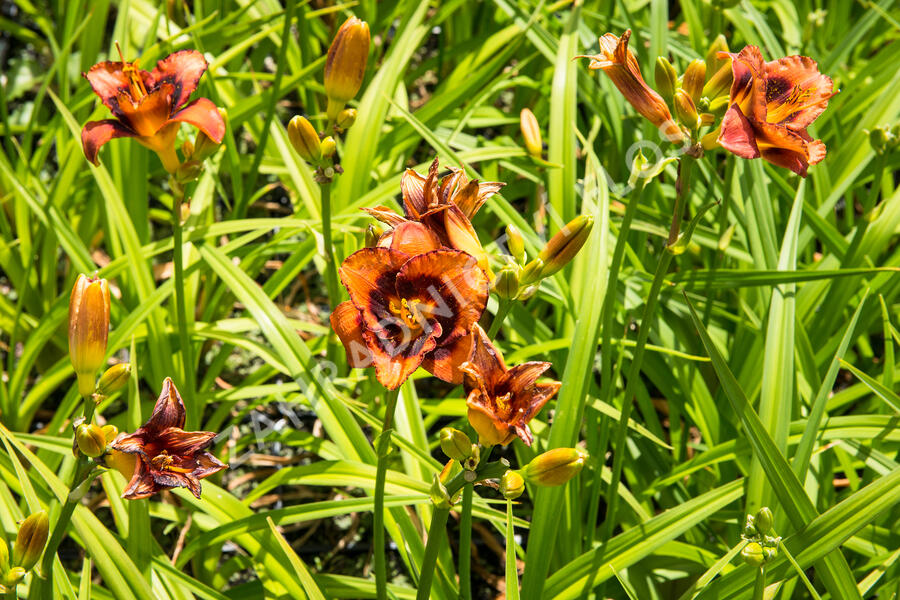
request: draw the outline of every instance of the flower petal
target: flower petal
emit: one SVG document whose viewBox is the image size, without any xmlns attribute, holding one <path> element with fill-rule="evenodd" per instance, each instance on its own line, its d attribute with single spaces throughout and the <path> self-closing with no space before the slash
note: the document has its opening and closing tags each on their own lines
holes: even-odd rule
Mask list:
<svg viewBox="0 0 900 600">
<path fill-rule="evenodd" d="M 146 423 L 138 430 L 145 435 L 145 440 L 154 437 L 170 427 L 183 428 L 185 423 L 185 405 L 171 378 L 166 377 L 160 394 L 150 417 Z"/>
<path fill-rule="evenodd" d="M 746 46 L 737 54 L 728 54 L 732 59 L 732 66 L 733 80 L 730 95 L 730 104 L 739 106 L 743 114 L 761 121 L 765 121 L 766 105 L 765 72 L 765 65 L 759 48 L 755 46 Z"/>
<path fill-rule="evenodd" d="M 756 134 L 756 140 L 763 158 L 775 165 L 787 168 L 804 177 L 807 175 L 807 169 L 810 162 L 809 137 L 804 131 L 796 132 L 785 127 L 768 123 L 754 123 Z M 818 161 L 824 156 L 819 154 L 824 149 L 824 145 L 819 144 L 815 145 Z"/>
<path fill-rule="evenodd" d="M 224 121 L 215 104 L 207 98 L 199 98 L 171 116 L 170 121 L 187 123 L 196 127 L 217 143 L 221 143 L 226 129 Z"/>
<path fill-rule="evenodd" d="M 461 250 L 475 257 L 479 266 L 489 278 L 493 280 L 493 274 L 489 265 L 488 256 L 481 243 L 470 221 L 456 205 L 450 205 L 444 212 L 444 227 L 451 246 L 456 249 Z"/>
<path fill-rule="evenodd" d="M 776 123 L 794 130 L 806 129 L 826 108 L 829 100 L 834 94 L 832 80 L 819 72 L 816 60 L 803 56 L 790 56 L 765 64 L 766 84 L 766 120 L 770 123 Z"/>
<path fill-rule="evenodd" d="M 407 222 L 407 219 L 401 216 L 389 208 L 384 206 L 378 206 L 373 208 L 368 208 L 364 207 L 361 209 L 374 218 L 392 227 L 395 227 L 402 223 Z"/>
<path fill-rule="evenodd" d="M 430 230 L 420 223 L 412 221 L 409 221 L 398 224 L 394 229 L 391 236 L 390 248 L 411 256 L 439 249 L 441 245 L 440 241 L 436 235 Z"/>
<path fill-rule="evenodd" d="M 495 347 L 485 332 L 479 325 L 475 325 L 472 335 L 473 339 L 473 350 L 468 362 L 471 369 L 466 371 L 472 373 L 472 377 L 467 378 L 466 382 L 467 390 L 482 385 L 488 393 L 492 393 L 508 370 L 499 349 Z"/>
<path fill-rule="evenodd" d="M 156 481 L 152 475 L 149 465 L 144 460 L 138 460 L 136 469 L 123 493 L 122 498 L 132 500 L 142 499 L 152 495 L 163 489 Z"/>
<path fill-rule="evenodd" d="M 500 395 L 510 392 L 514 396 L 517 394 L 527 392 L 535 383 L 542 374 L 552 366 L 551 362 L 532 361 L 516 365 L 506 371 L 499 383 L 496 393 Z"/>
<path fill-rule="evenodd" d="M 196 457 L 197 466 L 191 474 L 194 477 L 199 480 L 210 476 L 224 469 L 228 468 L 228 465 L 222 462 L 209 452 L 203 452 Z"/>
<path fill-rule="evenodd" d="M 156 470 L 151 468 L 150 472 L 153 479 L 159 488 L 186 488 L 198 499 L 200 499 L 202 489 L 199 480 L 191 474 L 174 472 L 166 470 Z"/>
<path fill-rule="evenodd" d="M 105 61 L 94 65 L 82 76 L 87 79 L 93 90 L 100 98 L 102 103 L 114 114 L 119 115 L 118 97 L 120 93 L 130 94 L 130 80 L 123 70 L 125 63 L 119 62 Z M 150 73 L 142 70 L 137 71 L 146 83 L 150 77 Z"/>
<path fill-rule="evenodd" d="M 150 75 L 154 86 L 158 86 L 167 83 L 172 85 L 174 90 L 172 107 L 180 107 L 185 103 L 196 88 L 201 77 L 208 67 L 206 60 L 201 53 L 195 50 L 182 50 L 172 54 L 157 63 L 156 67 Z M 210 135 L 216 142 L 221 142 L 221 136 L 217 139 Z"/>
<path fill-rule="evenodd" d="M 348 363 L 352 368 L 364 368 L 372 366 L 372 353 L 368 348 L 362 335 L 364 324 L 359 310 L 349 300 L 339 304 L 331 314 L 330 321 L 333 329 L 337 334 L 344 347 Z"/>
<path fill-rule="evenodd" d="M 436 348 L 423 359 L 422 367 L 435 376 L 444 381 L 455 384 L 463 383 L 464 371 L 460 370 L 460 366 L 471 359 L 475 337 L 474 333 L 461 337 L 445 345 Z"/>
<path fill-rule="evenodd" d="M 759 158 L 760 152 L 755 137 L 755 132 L 753 126 L 737 104 L 732 104 L 723 118 L 721 129 L 717 142 L 722 146 L 737 156 L 748 159 Z"/>
<path fill-rule="evenodd" d="M 139 454 L 143 453 L 147 440 L 140 429 L 137 433 L 131 434 L 122 434 L 110 444 L 112 448 L 123 453 L 132 454 Z"/>
<path fill-rule="evenodd" d="M 366 328 L 373 331 L 382 331 L 389 325 L 397 323 L 397 318 L 389 309 L 391 302 L 400 303 L 396 293 L 395 282 L 399 269 L 410 258 L 406 254 L 387 248 L 362 248 L 345 259 L 340 268 L 340 277 L 343 284 L 347 289 L 354 305 L 361 312 Z"/>
<path fill-rule="evenodd" d="M 170 427 L 160 432 L 154 443 L 159 446 L 170 454 L 181 456 L 188 456 L 204 450 L 211 445 L 217 434 L 213 432 L 199 431 L 188 432 L 178 427 Z"/>
<path fill-rule="evenodd" d="M 489 408 L 490 403 L 486 402 L 479 390 L 472 390 L 467 398 L 467 418 L 470 424 L 479 436 L 479 442 L 483 445 L 505 445 L 509 443 L 515 438 L 515 434 L 508 425 L 498 418 Z"/>
<path fill-rule="evenodd" d="M 88 122 L 82 130 L 81 136 L 84 154 L 88 161 L 95 165 L 99 165 L 98 154 L 100 149 L 104 144 L 113 139 L 123 137 L 134 137 L 137 135 L 117 120 L 111 119 L 105 120 Z"/>
<path fill-rule="evenodd" d="M 369 331 L 364 331 L 363 336 L 368 346 L 371 351 L 378 381 L 388 389 L 393 390 L 400 386 L 421 364 L 426 353 L 434 349 L 436 335 L 440 330 L 438 325 L 436 331 L 413 338 L 407 336 L 390 339 L 385 339 Z"/>
<path fill-rule="evenodd" d="M 425 188 L 426 178 L 421 175 L 412 169 L 407 169 L 401 177 L 401 190 L 405 213 L 407 218 L 418 219 L 422 213 L 426 212 L 427 206 L 425 199 Z"/>
</svg>

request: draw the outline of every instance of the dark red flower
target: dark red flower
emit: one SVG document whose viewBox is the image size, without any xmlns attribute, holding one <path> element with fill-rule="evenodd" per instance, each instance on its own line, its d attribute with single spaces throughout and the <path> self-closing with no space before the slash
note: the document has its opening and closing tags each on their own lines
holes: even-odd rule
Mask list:
<svg viewBox="0 0 900 600">
<path fill-rule="evenodd" d="M 121 434 L 111 445 L 113 451 L 107 459 L 108 465 L 121 470 L 128 477 L 129 462 L 126 455 L 134 457 L 129 483 L 123 495 L 127 499 L 138 499 L 147 497 L 167 488 L 183 487 L 189 489 L 195 497 L 200 498 L 201 492 L 200 480 L 228 467 L 206 450 L 212 443 L 216 433 L 203 431 L 189 432 L 183 430 L 185 422 L 185 409 L 183 401 L 171 379 L 166 377 L 162 390 L 151 415 L 145 424 L 132 434 Z"/>
<path fill-rule="evenodd" d="M 175 139 L 180 123 L 187 123 L 196 127 L 217 143 L 221 143 L 225 130 L 224 120 L 213 102 L 203 97 L 187 103 L 207 67 L 207 62 L 199 52 L 192 50 L 182 50 L 159 61 L 152 73 L 139 69 L 137 61 L 132 63 L 107 61 L 96 64 L 84 76 L 103 103 L 112 113 L 115 118 L 87 123 L 82 131 L 83 150 L 87 160 L 98 165 L 98 152 L 105 143 L 114 138 L 131 137 L 158 154 L 168 172 L 174 173 L 179 164 L 175 149 Z"/>
</svg>

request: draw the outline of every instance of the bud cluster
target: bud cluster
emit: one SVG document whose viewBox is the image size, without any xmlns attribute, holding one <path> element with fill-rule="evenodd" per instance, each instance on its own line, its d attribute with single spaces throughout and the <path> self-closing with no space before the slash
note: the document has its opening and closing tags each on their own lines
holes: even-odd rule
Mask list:
<svg viewBox="0 0 900 600">
<path fill-rule="evenodd" d="M 896 150 L 900 144 L 900 124 L 896 124 L 892 127 L 884 126 L 874 128 L 868 132 L 870 146 L 877 155 L 882 155 L 889 154 Z"/>
<path fill-rule="evenodd" d="M 773 515 L 769 507 L 763 507 L 754 515 L 747 514 L 742 534 L 742 538 L 748 542 L 741 551 L 741 556 L 745 563 L 755 567 L 760 567 L 777 557 L 781 537 L 774 535 L 773 522 Z"/>
<path fill-rule="evenodd" d="M 43 553 L 49 534 L 49 518 L 46 511 L 41 510 L 28 516 L 20 525 L 13 545 L 11 557 L 9 547 L 5 541 L 0 540 L 0 592 L 5 593 L 14 589 L 35 566 Z"/>
</svg>

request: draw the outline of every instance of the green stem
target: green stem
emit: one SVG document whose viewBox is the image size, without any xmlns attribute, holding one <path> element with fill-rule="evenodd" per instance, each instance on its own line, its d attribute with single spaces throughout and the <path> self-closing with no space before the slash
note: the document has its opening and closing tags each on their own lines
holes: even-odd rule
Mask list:
<svg viewBox="0 0 900 600">
<path fill-rule="evenodd" d="M 506 584 L 506 596 L 507 600 L 519 600 L 519 588 L 518 575 L 516 561 L 516 545 L 514 535 L 512 501 L 507 499 L 507 517 L 506 540 L 506 568 L 505 572 Z"/>
<path fill-rule="evenodd" d="M 473 490 L 474 486 L 468 483 L 463 489 L 461 514 L 460 518 L 459 553 L 459 560 L 458 571 L 460 582 L 460 598 L 464 600 L 471 600 L 471 575 L 470 571 L 471 559 L 472 518 Z"/>
<path fill-rule="evenodd" d="M 172 215 L 173 237 L 174 289 L 174 301 L 176 305 L 176 316 L 182 360 L 183 376 L 181 394 L 187 401 L 188 406 L 186 428 L 195 429 L 199 419 L 199 414 L 195 403 L 196 385 L 191 343 L 187 320 L 183 259 L 183 230 L 181 220 L 181 208 L 184 201 L 184 187 L 173 179 L 172 184 L 173 196 Z"/>
<path fill-rule="evenodd" d="M 434 510 L 429 530 L 418 583 L 417 600 L 426 600 L 431 597 L 431 586 L 435 570 L 438 553 L 446 528 L 450 508 L 438 508 Z"/>
<path fill-rule="evenodd" d="M 384 513 L 384 502 L 387 461 L 390 446 L 393 418 L 399 394 L 399 390 L 386 391 L 385 415 L 381 432 L 376 442 L 376 454 L 377 460 L 375 490 L 374 489 L 373 526 L 374 561 L 376 584 L 376 599 L 381 600 L 387 600 L 387 582 Z"/>
<path fill-rule="evenodd" d="M 325 278 L 330 307 L 333 311 L 340 300 L 340 293 L 338 281 L 337 265 L 334 256 L 332 237 L 331 190 L 332 182 L 320 184 L 320 191 L 322 226 L 323 239 L 326 265 Z"/>
<path fill-rule="evenodd" d="M 498 309 L 491 323 L 491 325 L 487 335 L 489 339 L 494 339 L 499 331 L 501 326 L 512 306 L 513 301 L 508 299 L 503 298 L 499 300 Z"/>
<path fill-rule="evenodd" d="M 76 490 L 86 479 L 92 468 L 87 457 L 81 454 L 77 460 L 70 492 L 53 527 L 44 552 L 41 564 L 41 572 L 43 577 L 49 579 L 54 559 L 59 546 L 68 528 L 73 513 L 80 500 L 72 498 L 72 491 Z M 52 596 L 52 584 L 45 589 Z"/>
<path fill-rule="evenodd" d="M 765 585 L 766 578 L 765 575 L 765 571 L 763 567 L 759 567 L 757 573 L 754 585 L 753 594 L 753 600 L 763 600 L 766 583 Z"/>
</svg>

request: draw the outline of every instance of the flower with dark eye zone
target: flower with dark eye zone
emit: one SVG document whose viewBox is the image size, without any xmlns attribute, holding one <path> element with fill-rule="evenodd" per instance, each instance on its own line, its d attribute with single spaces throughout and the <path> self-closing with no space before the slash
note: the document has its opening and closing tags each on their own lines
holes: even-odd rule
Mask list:
<svg viewBox="0 0 900 600">
<path fill-rule="evenodd" d="M 468 420 L 478 434 L 482 445 L 508 444 L 517 436 L 527 445 L 531 445 L 533 438 L 528 424 L 560 388 L 561 383 L 555 381 L 538 383 L 537 379 L 551 367 L 551 363 L 534 361 L 507 368 L 500 351 L 495 347 L 482 329 L 476 326 L 473 332 L 474 344 L 471 359 L 460 367 L 466 374 L 464 382 L 467 395 Z"/>
<path fill-rule="evenodd" d="M 774 165 L 787 168 L 805 178 L 809 166 L 819 163 L 826 156 L 826 149 L 821 140 L 813 140 L 805 129 L 826 109 L 829 99 L 835 94 L 831 79 L 820 73 L 816 61 L 804 56 L 791 56 L 765 63 L 758 47 L 746 46 L 739 54 L 719 53 L 720 57 L 730 57 L 733 80 L 731 87 L 728 106 L 716 142 L 739 157 L 750 159 L 761 157 Z"/>
<path fill-rule="evenodd" d="M 138 499 L 145 498 L 165 489 L 180 487 L 186 488 L 199 500 L 201 493 L 200 480 L 228 467 L 207 450 L 212 444 L 216 434 L 212 432 L 200 431 L 189 432 L 183 430 L 185 422 L 185 406 L 171 378 L 165 378 L 162 390 L 151 415 L 147 422 L 132 434 L 122 434 L 110 445 L 113 451 L 104 459 L 107 465 L 120 471 L 130 480 L 123 495 L 124 499 Z"/>
<path fill-rule="evenodd" d="M 182 50 L 159 61 L 152 72 L 140 69 L 137 62 L 107 61 L 96 64 L 83 75 L 115 118 L 89 122 L 84 126 L 81 137 L 85 156 L 92 164 L 99 165 L 98 152 L 103 145 L 114 138 L 130 137 L 157 153 L 168 173 L 175 173 L 180 163 L 175 150 L 176 137 L 180 123 L 187 123 L 197 128 L 217 144 L 222 142 L 225 132 L 225 122 L 215 104 L 205 97 L 188 102 L 208 64 L 200 52 L 192 50 Z"/>
<path fill-rule="evenodd" d="M 441 248 L 436 236 L 420 223 L 407 222 L 399 225 L 389 247 L 364 248 L 347 257 L 340 269 L 340 277 L 350 296 L 350 301 L 340 303 L 331 316 L 331 324 L 344 345 L 349 366 L 363 368 L 374 365 L 378 381 L 388 389 L 397 389 L 420 365 L 439 378 L 452 383 L 462 383 L 462 373 L 458 367 L 470 357 L 473 341 L 471 332 L 484 310 L 488 294 L 488 279 L 473 257 L 458 250 Z"/>
</svg>

